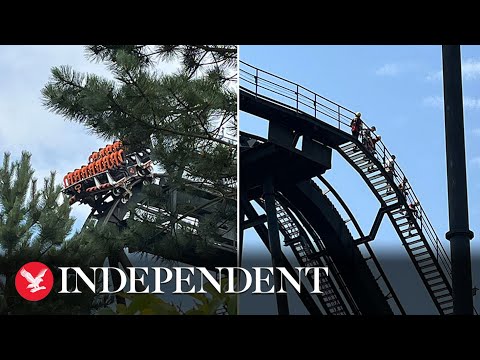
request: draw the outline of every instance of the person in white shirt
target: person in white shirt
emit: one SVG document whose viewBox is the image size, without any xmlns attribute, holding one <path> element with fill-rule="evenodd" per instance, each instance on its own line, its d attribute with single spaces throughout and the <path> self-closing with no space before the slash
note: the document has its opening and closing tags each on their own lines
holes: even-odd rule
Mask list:
<svg viewBox="0 0 480 360">
<path fill-rule="evenodd" d="M 372 126 L 370 129 L 366 128 L 363 132 L 362 142 L 365 147 L 369 153 L 376 157 L 375 150 L 375 146 L 377 142 L 381 140 L 381 136 L 377 136 L 374 132 L 376 131 L 376 127 Z M 374 168 L 373 164 L 367 168 L 368 172 L 370 172 L 374 170 Z M 365 155 L 365 159 L 366 161 L 366 157 Z"/>
<path fill-rule="evenodd" d="M 386 171 L 391 181 L 393 181 L 394 177 L 394 173 L 395 169 L 394 170 L 395 160 L 396 159 L 395 155 L 391 155 L 391 158 L 387 159 L 384 165 Z M 389 183 L 387 190 L 387 194 L 393 193 L 393 190 Z"/>
</svg>

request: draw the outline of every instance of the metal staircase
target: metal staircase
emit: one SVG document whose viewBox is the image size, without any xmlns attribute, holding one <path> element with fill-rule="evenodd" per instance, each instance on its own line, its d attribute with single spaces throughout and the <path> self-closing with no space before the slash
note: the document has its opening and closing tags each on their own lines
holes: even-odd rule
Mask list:
<svg viewBox="0 0 480 360">
<path fill-rule="evenodd" d="M 406 176 L 395 165 L 393 173 L 390 177 L 382 165 L 385 163 L 386 158 L 391 156 L 384 147 L 381 153 L 378 148 L 371 154 L 359 141 L 350 141 L 338 147 L 340 154 L 345 157 L 362 176 L 382 204 L 407 252 L 440 314 L 451 314 L 453 310 L 453 301 L 451 283 L 451 269 L 448 256 L 430 224 L 421 206 L 417 207 L 418 215 L 414 215 L 407 205 L 418 201 L 410 187 L 404 194 L 398 187 Z"/>
<path fill-rule="evenodd" d="M 385 160 L 392 156 L 381 140 L 375 143 L 373 152 L 368 151 L 361 142 L 350 135 L 350 120 L 354 117 L 354 112 L 298 84 L 240 61 L 240 97 L 250 95 L 264 102 L 270 103 L 273 108 L 291 112 L 295 121 L 293 126 L 301 131 L 302 127 L 317 121 L 323 133 L 318 133 L 321 142 L 339 152 L 361 176 L 377 198 L 392 224 L 436 307 L 440 314 L 453 314 L 453 307 L 451 265 L 449 257 L 412 188 L 405 192 L 401 191 L 398 186 L 406 177 L 399 166 L 395 164 L 393 173 L 390 177 L 384 168 Z M 419 202 L 416 217 L 407 205 Z M 364 122 L 364 129 L 370 129 Z"/>
<path fill-rule="evenodd" d="M 324 272 L 320 272 L 320 287 L 322 294 L 317 295 L 326 313 L 330 315 L 346 315 L 350 313 L 344 300 L 333 282 L 332 277 L 338 280 L 340 276 L 336 268 L 332 266 L 333 262 L 329 258 L 325 248 L 321 242 L 315 242 L 317 246 L 320 245 L 318 251 L 309 240 L 305 231 L 297 222 L 288 209 L 283 206 L 280 202 L 276 201 L 276 211 L 280 231 L 284 237 L 284 245 L 291 248 L 300 266 L 305 267 L 320 267 L 327 266 L 329 269 L 329 277 Z M 306 276 L 313 287 L 313 273 L 309 272 Z M 265 207 L 262 200 L 256 201 L 260 206 Z"/>
</svg>

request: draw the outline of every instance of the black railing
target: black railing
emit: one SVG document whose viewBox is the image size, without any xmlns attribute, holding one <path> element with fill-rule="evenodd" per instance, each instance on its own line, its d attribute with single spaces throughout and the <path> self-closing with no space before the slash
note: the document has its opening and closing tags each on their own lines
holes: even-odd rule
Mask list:
<svg viewBox="0 0 480 360">
<path fill-rule="evenodd" d="M 252 92 L 257 96 L 264 96 L 296 111 L 308 114 L 322 121 L 330 124 L 348 133 L 351 129 L 350 124 L 355 112 L 344 107 L 298 84 L 248 64 L 240 60 L 240 87 Z M 409 186 L 405 196 L 407 204 L 419 203 L 416 207 L 419 226 L 425 238 L 431 247 L 440 266 L 451 283 L 451 264 L 450 259 L 428 218 L 411 186 Z M 380 139 L 374 146 L 374 153 L 384 165 L 387 159 L 391 159 L 392 155 Z M 396 162 L 393 170 L 394 180 L 398 186 L 407 178 Z M 362 120 L 364 129 L 372 129 Z"/>
</svg>

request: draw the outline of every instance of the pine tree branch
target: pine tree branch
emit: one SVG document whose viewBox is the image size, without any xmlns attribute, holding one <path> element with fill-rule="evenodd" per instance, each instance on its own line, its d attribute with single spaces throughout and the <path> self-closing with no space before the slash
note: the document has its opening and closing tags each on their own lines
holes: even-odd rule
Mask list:
<svg viewBox="0 0 480 360">
<path fill-rule="evenodd" d="M 147 122 L 127 111 L 114 100 L 113 95 L 109 94 L 109 98 L 113 105 L 121 112 L 135 120 L 152 129 L 156 131 L 161 131 L 169 133 L 176 135 L 213 141 L 224 145 L 228 147 L 236 149 L 236 145 L 229 144 L 230 143 L 220 139 L 210 137 L 205 135 L 188 133 L 176 130 L 169 129 L 164 127 L 162 127 L 156 124 L 152 124 Z"/>
<path fill-rule="evenodd" d="M 185 110 L 194 114 L 194 115 L 201 123 L 202 119 L 201 118 L 196 111 L 193 110 L 179 98 L 171 88 L 167 88 L 175 99 L 176 99 L 179 104 L 183 106 Z M 238 147 L 229 143 L 225 141 L 214 137 L 213 137 L 207 130 L 206 135 L 202 135 L 198 134 L 197 136 L 202 138 L 208 140 L 214 141 L 235 149 Z"/>
<path fill-rule="evenodd" d="M 126 70 L 126 73 L 131 83 L 140 93 L 142 98 L 144 98 L 146 102 L 147 102 L 149 106 L 155 121 L 157 121 L 157 115 L 152 103 L 151 103 L 149 98 L 148 98 L 143 90 L 138 84 L 137 82 L 131 74 L 130 71 Z"/>
<path fill-rule="evenodd" d="M 237 51 L 236 47 L 235 49 L 224 48 L 216 46 L 208 45 L 193 45 L 203 50 L 213 53 L 217 53 L 230 56 L 236 56 L 237 52 Z"/>
<path fill-rule="evenodd" d="M 200 66 L 204 66 L 204 64 L 201 64 L 201 61 L 206 57 L 207 53 L 206 51 L 201 58 L 196 64 L 194 70 L 193 68 L 188 76 L 188 80 L 189 80 L 193 77 L 196 72 L 200 67 Z"/>
</svg>

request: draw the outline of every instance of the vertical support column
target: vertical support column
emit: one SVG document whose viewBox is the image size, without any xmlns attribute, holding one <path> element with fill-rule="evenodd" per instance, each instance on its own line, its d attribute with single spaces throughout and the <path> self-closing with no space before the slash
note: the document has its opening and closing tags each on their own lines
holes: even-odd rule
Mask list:
<svg viewBox="0 0 480 360">
<path fill-rule="evenodd" d="M 464 127 L 460 45 L 443 45 L 442 48 L 444 95 L 445 125 L 447 170 L 449 221 L 450 230 L 445 234 L 451 245 L 452 275 L 452 281 L 454 305 L 454 314 L 473 315 L 473 302 L 470 245 L 470 241 L 473 237 L 473 233 L 469 228 L 465 152 Z"/>
<path fill-rule="evenodd" d="M 280 274 L 277 269 L 277 267 L 282 266 L 282 254 L 279 233 L 278 221 L 276 211 L 273 178 L 274 177 L 270 176 L 266 178 L 263 187 L 267 219 L 268 227 L 268 234 L 269 244 L 272 261 L 272 265 L 274 269 L 274 283 L 277 303 L 278 315 L 289 315 L 287 294 L 279 294 L 281 278 Z"/>
<path fill-rule="evenodd" d="M 120 285 L 121 279 L 120 281 L 120 276 L 117 271 L 110 271 L 110 273 L 112 280 L 113 285 L 115 289 L 118 289 Z M 119 263 L 119 259 L 118 256 L 114 255 L 108 258 L 109 266 L 112 267 L 118 267 Z M 126 304 L 126 300 L 122 297 L 117 294 L 115 297 L 117 304 L 121 304 L 125 305 Z"/>
<path fill-rule="evenodd" d="M 239 201 L 239 218 L 238 231 L 240 232 L 238 237 L 237 252 L 237 266 L 241 268 L 243 254 L 244 232 L 243 223 L 244 225 L 245 217 L 245 211 L 243 205 L 243 201 Z M 240 195 L 241 196 L 241 200 L 248 201 L 244 196 Z"/>
</svg>

